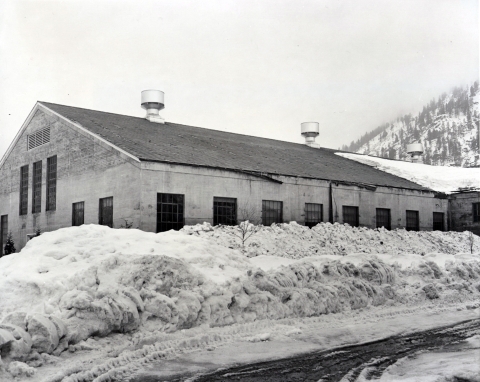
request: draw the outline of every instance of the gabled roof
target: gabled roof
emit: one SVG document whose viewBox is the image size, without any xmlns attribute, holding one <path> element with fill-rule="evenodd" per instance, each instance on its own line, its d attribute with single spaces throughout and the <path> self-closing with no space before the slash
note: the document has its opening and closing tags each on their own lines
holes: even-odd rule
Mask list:
<svg viewBox="0 0 480 382">
<path fill-rule="evenodd" d="M 432 191 L 413 182 L 375 169 L 369 166 L 335 155 L 336 150 L 321 148 L 313 148 L 300 144 L 225 132 L 167 122 L 164 124 L 152 123 L 143 118 L 115 114 L 43 102 L 39 102 L 40 104 L 98 136 L 142 161 L 151 161 L 228 169 L 272 175 L 282 175 L 329 180 L 365 185 L 371 185 Z"/>
</svg>

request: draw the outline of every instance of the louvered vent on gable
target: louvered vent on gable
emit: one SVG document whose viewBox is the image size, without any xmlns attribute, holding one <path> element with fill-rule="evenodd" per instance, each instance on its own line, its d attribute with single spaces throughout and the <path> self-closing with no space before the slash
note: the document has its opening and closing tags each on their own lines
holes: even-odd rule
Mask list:
<svg viewBox="0 0 480 382">
<path fill-rule="evenodd" d="M 40 130 L 32 134 L 28 135 L 28 150 L 30 150 L 37 147 L 50 142 L 50 127 L 46 127 L 46 128 Z"/>
</svg>

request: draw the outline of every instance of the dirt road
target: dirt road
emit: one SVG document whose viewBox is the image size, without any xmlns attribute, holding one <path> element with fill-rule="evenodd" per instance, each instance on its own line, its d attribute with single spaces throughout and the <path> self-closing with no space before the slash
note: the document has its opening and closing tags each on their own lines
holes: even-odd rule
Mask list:
<svg viewBox="0 0 480 382">
<path fill-rule="evenodd" d="M 326 351 L 316 352 L 279 360 L 258 363 L 220 370 L 201 375 L 181 375 L 165 378 L 142 376 L 142 382 L 158 382 L 163 381 L 178 382 L 188 380 L 198 382 L 231 381 L 254 382 L 292 382 L 299 381 L 326 382 L 341 381 L 354 381 L 362 372 L 370 378 L 380 376 L 387 367 L 393 364 L 399 359 L 416 353 L 420 351 L 430 351 L 440 349 L 445 346 L 450 346 L 467 338 L 480 333 L 480 319 L 477 319 L 446 327 L 405 335 L 391 337 L 386 339 L 354 346 L 349 346 Z"/>
</svg>

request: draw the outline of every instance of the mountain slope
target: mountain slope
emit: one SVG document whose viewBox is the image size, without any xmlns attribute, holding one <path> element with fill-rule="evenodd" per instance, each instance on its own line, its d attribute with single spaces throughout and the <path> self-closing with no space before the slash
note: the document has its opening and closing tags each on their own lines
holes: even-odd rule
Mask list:
<svg viewBox="0 0 480 382">
<path fill-rule="evenodd" d="M 406 152 L 406 145 L 415 142 L 421 142 L 424 147 L 424 163 L 435 165 L 451 165 L 467 167 L 480 166 L 479 143 L 479 124 L 480 110 L 479 106 L 480 96 L 478 81 L 471 86 L 455 88 L 450 94 L 444 93 L 437 100 L 432 99 L 417 116 L 405 115 L 390 123 L 385 124 L 366 134 L 348 146 L 342 146 L 343 150 L 393 159 L 407 160 L 409 156 Z"/>
</svg>

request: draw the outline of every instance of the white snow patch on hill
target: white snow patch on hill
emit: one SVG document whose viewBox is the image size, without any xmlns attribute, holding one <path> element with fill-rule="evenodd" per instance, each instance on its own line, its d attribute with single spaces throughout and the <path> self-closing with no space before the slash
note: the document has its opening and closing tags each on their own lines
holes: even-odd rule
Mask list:
<svg viewBox="0 0 480 382">
<path fill-rule="evenodd" d="M 365 164 L 389 173 L 406 179 L 439 192 L 450 193 L 464 189 L 480 189 L 480 168 L 467 168 L 443 166 L 432 166 L 423 164 L 387 159 L 372 156 L 357 154 L 336 152 L 337 155 Z"/>
</svg>

